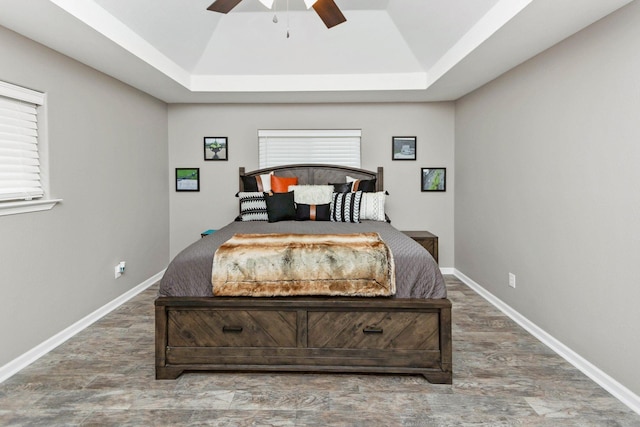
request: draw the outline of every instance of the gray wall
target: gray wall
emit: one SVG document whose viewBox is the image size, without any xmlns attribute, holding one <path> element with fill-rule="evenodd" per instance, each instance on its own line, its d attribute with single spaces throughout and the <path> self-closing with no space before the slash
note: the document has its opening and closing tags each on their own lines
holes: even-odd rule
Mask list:
<svg viewBox="0 0 640 427">
<path fill-rule="evenodd" d="M 640 269 L 640 199 L 638 195 L 640 147 L 640 1 L 628 6 L 554 47 L 459 101 L 456 105 L 455 265 L 458 269 L 635 393 L 640 395 L 640 371 L 637 366 L 640 355 Z M 517 275 L 517 289 L 508 288 L 508 271 Z"/>
<path fill-rule="evenodd" d="M 238 213 L 238 203 L 234 195 L 238 189 L 238 167 L 243 166 L 250 170 L 258 169 L 257 129 L 311 129 L 344 128 L 362 129 L 362 168 L 371 170 L 383 165 L 385 187 L 389 192 L 386 209 L 394 226 L 400 229 L 427 229 L 440 237 L 440 266 L 453 268 L 454 107 L 452 103 L 433 103 L 429 104 L 344 104 L 322 105 L 313 104 L 281 105 L 169 105 L 169 147 L 171 226 L 171 254 L 174 255 L 199 237 L 202 230 L 221 227 L 231 221 Z M 443 193 L 420 193 L 420 167 L 448 167 L 448 191 Z M 201 191 L 197 193 L 175 192 L 174 167 L 199 167 L 201 171 Z M 391 136 L 408 136 L 417 136 L 417 161 L 391 161 Z M 229 161 L 203 161 L 203 140 L 204 136 L 225 136 L 229 138 Z"/>
<path fill-rule="evenodd" d="M 3 302 L 0 315 L 0 367 L 167 267 L 169 253 L 168 232 L 169 222 L 167 150 L 167 108 L 165 104 L 115 80 L 0 27 L 0 79 L 47 93 L 52 196 L 65 200 L 50 211 L 0 217 L 0 294 Z M 114 266 L 121 260 L 127 261 L 126 273 L 119 280 L 114 280 Z"/>
</svg>

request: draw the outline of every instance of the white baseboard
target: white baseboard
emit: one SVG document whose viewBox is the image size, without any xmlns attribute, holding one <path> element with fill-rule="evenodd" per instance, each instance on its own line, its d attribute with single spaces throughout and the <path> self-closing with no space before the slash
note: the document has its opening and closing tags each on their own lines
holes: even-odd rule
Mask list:
<svg viewBox="0 0 640 427">
<path fill-rule="evenodd" d="M 441 267 L 440 270 L 443 275 L 455 275 L 456 270 L 454 268 L 446 267 Z"/>
<path fill-rule="evenodd" d="M 63 343 L 98 320 L 117 308 L 155 283 L 163 276 L 165 270 L 163 270 L 105 305 L 38 345 L 0 368 L 0 384 L 4 381 Z"/>
<path fill-rule="evenodd" d="M 636 413 L 640 414 L 640 397 L 588 361 L 542 329 L 471 279 L 457 269 L 453 269 L 453 274 L 468 286 L 518 324 L 547 346 L 606 390 Z"/>
</svg>

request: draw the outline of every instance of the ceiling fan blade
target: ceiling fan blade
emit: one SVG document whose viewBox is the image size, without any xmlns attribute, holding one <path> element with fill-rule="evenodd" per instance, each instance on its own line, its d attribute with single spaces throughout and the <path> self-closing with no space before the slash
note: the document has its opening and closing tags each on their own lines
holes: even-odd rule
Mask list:
<svg viewBox="0 0 640 427">
<path fill-rule="evenodd" d="M 243 0 L 217 0 L 210 5 L 207 9 L 211 11 L 217 12 L 225 14 L 232 10 L 238 4 Z"/>
<path fill-rule="evenodd" d="M 330 28 L 346 21 L 346 19 L 339 8 L 333 0 L 319 0 L 314 3 L 313 7 L 327 27 Z"/>
</svg>

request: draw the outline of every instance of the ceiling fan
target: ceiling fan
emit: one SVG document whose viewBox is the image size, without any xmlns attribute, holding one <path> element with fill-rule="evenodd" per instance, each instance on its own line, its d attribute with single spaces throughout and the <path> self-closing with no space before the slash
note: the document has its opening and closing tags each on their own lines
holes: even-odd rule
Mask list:
<svg viewBox="0 0 640 427">
<path fill-rule="evenodd" d="M 346 19 L 339 8 L 333 0 L 304 0 L 308 8 L 313 7 L 328 29 L 346 21 Z M 243 0 L 216 0 L 207 8 L 208 10 L 226 14 Z M 263 4 L 269 8 L 271 8 L 275 0 L 260 0 Z"/>
</svg>

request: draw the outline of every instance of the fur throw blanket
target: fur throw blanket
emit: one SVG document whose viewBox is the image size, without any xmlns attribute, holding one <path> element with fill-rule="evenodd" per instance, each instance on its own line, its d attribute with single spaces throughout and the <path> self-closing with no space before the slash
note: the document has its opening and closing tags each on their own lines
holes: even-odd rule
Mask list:
<svg viewBox="0 0 640 427">
<path fill-rule="evenodd" d="M 392 253 L 377 233 L 359 233 L 355 234 L 237 234 L 220 246 L 214 255 L 212 273 L 213 295 L 218 296 L 251 296 L 258 297 L 315 295 L 338 296 L 390 296 L 395 294 L 395 268 Z"/>
</svg>

